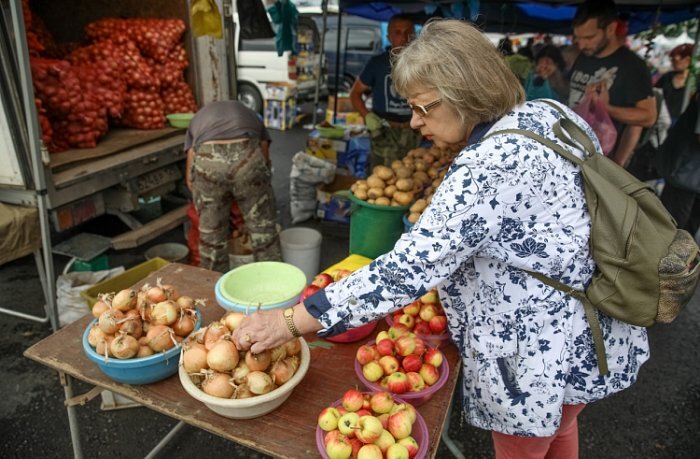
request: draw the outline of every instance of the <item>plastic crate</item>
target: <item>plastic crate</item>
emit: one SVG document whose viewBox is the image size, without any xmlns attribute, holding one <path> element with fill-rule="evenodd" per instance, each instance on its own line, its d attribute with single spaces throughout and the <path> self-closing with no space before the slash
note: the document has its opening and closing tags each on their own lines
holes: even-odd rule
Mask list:
<svg viewBox="0 0 700 459">
<path fill-rule="evenodd" d="M 98 299 L 98 294 L 116 292 L 132 286 L 146 277 L 151 273 L 160 269 L 168 264 L 168 261 L 160 257 L 156 257 L 133 267 L 127 270 L 121 274 L 96 284 L 82 291 L 80 294 L 86 301 L 90 309 Z"/>
</svg>

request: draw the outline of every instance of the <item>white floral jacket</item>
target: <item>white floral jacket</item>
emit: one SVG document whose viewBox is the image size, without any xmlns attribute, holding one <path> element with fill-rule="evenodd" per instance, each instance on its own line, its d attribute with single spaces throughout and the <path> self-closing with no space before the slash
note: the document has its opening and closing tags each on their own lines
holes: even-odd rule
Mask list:
<svg viewBox="0 0 700 459">
<path fill-rule="evenodd" d="M 467 420 L 476 427 L 521 436 L 551 436 L 559 426 L 562 404 L 589 403 L 629 387 L 636 379 L 640 367 L 649 357 L 646 330 L 610 318 L 599 312 L 610 372 L 606 378 L 599 374 L 591 332 L 581 303 L 525 274 L 523 270 L 538 271 L 582 290 L 596 268 L 589 251 L 590 222 L 578 168 L 548 148 L 524 136 L 499 134 L 470 143 L 458 156 L 430 204 L 411 231 L 403 235 L 391 252 L 304 301 L 308 311 L 325 326 L 320 335 L 335 334 L 377 319 L 411 302 L 436 286 L 447 315 L 451 337 L 461 352 L 463 379 L 463 404 Z M 549 105 L 535 101 L 521 105 L 490 127 L 488 133 L 511 128 L 528 129 L 556 141 L 551 127 L 561 115 Z M 566 108 L 569 117 L 585 129 L 594 140 L 594 134 L 582 119 Z M 583 153 L 564 145 L 570 151 L 580 157 Z"/>
</svg>

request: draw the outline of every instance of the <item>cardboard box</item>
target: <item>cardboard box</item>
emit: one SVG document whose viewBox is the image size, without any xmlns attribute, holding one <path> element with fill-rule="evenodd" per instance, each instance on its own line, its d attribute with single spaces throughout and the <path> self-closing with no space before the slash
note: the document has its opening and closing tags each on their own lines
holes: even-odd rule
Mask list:
<svg viewBox="0 0 700 459">
<path fill-rule="evenodd" d="M 296 98 L 297 87 L 295 83 L 279 82 L 274 82 L 266 84 L 266 91 L 263 99 L 272 100 L 285 101 L 291 98 Z"/>
<path fill-rule="evenodd" d="M 338 96 L 338 104 L 337 111 L 340 113 L 356 112 L 352 104 L 351 100 L 349 96 Z M 335 108 L 335 95 L 329 95 L 328 98 L 327 108 L 332 112 Z"/>
<path fill-rule="evenodd" d="M 316 215 L 320 218 L 345 224 L 349 224 L 350 220 L 351 201 L 348 196 L 340 192 L 347 191 L 348 193 L 352 184 L 359 180 L 359 177 L 336 175 L 332 183 L 321 185 L 317 190 L 317 210 Z"/>
<path fill-rule="evenodd" d="M 312 130 L 307 137 L 307 144 L 306 151 L 307 153 L 316 157 L 336 163 L 338 157 L 344 153 L 347 145 L 346 141 L 322 137 L 318 130 Z"/>
<path fill-rule="evenodd" d="M 283 100 L 270 100 L 266 99 L 264 102 L 264 123 L 265 127 L 274 129 L 285 130 L 290 128 L 293 126 L 296 114 L 296 102 L 294 98 Z"/>
<path fill-rule="evenodd" d="M 333 112 L 333 108 L 328 108 L 326 112 L 326 121 L 330 124 L 337 126 L 364 126 L 364 120 L 359 112 L 337 112 L 334 120 Z"/>
</svg>

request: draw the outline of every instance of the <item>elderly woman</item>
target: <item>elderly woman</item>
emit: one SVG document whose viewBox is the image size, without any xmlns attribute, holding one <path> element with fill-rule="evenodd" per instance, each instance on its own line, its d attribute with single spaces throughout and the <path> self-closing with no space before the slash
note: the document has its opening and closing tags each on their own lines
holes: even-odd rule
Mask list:
<svg viewBox="0 0 700 459">
<path fill-rule="evenodd" d="M 590 329 L 581 302 L 534 279 L 524 271 L 537 271 L 582 290 L 596 269 L 589 250 L 590 223 L 578 168 L 548 148 L 525 137 L 497 132 L 515 128 L 533 131 L 556 142 L 551 127 L 561 115 L 545 102 L 525 102 L 522 87 L 488 40 L 472 26 L 454 19 L 427 23 L 420 36 L 398 55 L 391 73 L 394 83 L 413 109 L 411 125 L 438 146 L 466 145 L 457 157 L 431 203 L 409 233 L 403 235 L 392 250 L 346 278 L 325 288 L 288 311 L 269 311 L 249 316 L 233 336 L 241 347 L 257 352 L 289 340 L 293 333 L 317 331 L 320 336 L 333 335 L 387 315 L 437 287 L 448 319 L 451 338 L 461 352 L 464 414 L 471 424 L 492 431 L 497 458 L 578 458 L 577 415 L 586 404 L 625 389 L 635 381 L 640 367 L 649 356 L 646 331 L 599 314 L 610 374 L 600 375 Z M 594 139 L 590 128 L 570 110 L 561 108 Z M 574 154 L 582 156 L 584 152 L 567 147 Z"/>
</svg>

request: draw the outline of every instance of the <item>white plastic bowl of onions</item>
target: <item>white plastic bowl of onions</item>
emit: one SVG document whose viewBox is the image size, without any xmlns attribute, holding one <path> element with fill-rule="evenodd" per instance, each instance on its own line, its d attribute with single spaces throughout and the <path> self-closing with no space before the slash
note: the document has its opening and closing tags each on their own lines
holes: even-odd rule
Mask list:
<svg viewBox="0 0 700 459">
<path fill-rule="evenodd" d="M 264 415 L 278 408 L 291 394 L 294 388 L 301 382 L 309 368 L 310 358 L 309 347 L 303 338 L 297 338 L 276 348 L 256 355 L 249 352 L 239 352 L 228 338 L 232 329 L 243 314 L 239 312 L 229 312 L 219 321 L 210 323 L 206 328 L 202 328 L 183 344 L 179 368 L 179 376 L 182 386 L 189 395 L 205 404 L 208 408 L 222 416 L 233 419 L 250 419 Z"/>
</svg>

